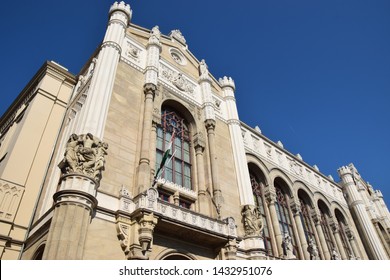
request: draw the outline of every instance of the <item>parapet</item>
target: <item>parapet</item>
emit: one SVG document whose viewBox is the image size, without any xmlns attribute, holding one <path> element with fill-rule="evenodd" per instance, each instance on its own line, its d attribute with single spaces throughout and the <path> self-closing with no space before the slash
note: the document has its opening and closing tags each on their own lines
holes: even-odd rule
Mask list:
<svg viewBox="0 0 390 280">
<path fill-rule="evenodd" d="M 342 177 L 344 175 L 348 174 L 352 174 L 351 170 L 347 166 L 343 166 L 341 167 L 337 170 L 340 177 Z"/>
<path fill-rule="evenodd" d="M 127 4 L 123 1 L 119 2 L 114 2 L 111 6 L 109 12 L 110 15 L 114 12 L 118 10 L 124 12 L 128 17 L 130 21 L 132 15 L 132 11 L 129 4 Z"/>
<path fill-rule="evenodd" d="M 230 77 L 226 77 L 225 75 L 224 77 L 219 79 L 219 82 L 222 88 L 227 87 L 229 87 L 233 89 L 234 92 L 235 90 L 235 85 L 234 80 Z"/>
</svg>

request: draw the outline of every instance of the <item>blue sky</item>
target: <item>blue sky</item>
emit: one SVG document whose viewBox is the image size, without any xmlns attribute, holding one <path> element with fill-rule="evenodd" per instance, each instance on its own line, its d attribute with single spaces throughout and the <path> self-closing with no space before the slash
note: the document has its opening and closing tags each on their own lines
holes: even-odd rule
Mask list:
<svg viewBox="0 0 390 280">
<path fill-rule="evenodd" d="M 159 25 L 162 33 L 167 34 L 173 29 L 180 29 L 186 38 L 189 48 L 198 59 L 205 59 L 212 74 L 217 78 L 227 75 L 234 79 L 237 87 L 236 94 L 240 118 L 251 127 L 258 125 L 266 136 L 275 142 L 281 139 L 285 148 L 295 154 L 300 153 L 304 160 L 311 165 L 316 164 L 325 175 L 330 174 L 337 179 L 337 168 L 353 162 L 364 178 L 384 194 L 388 205 L 390 205 L 390 188 L 388 179 L 390 152 L 390 1 L 329 0 L 325 1 L 296 0 L 242 1 L 189 1 L 129 0 L 133 13 L 132 23 L 148 28 Z M 0 10 L 1 39 L 0 58 L 2 68 L 1 83 L 0 116 L 4 112 L 45 60 L 55 60 L 76 75 L 103 38 L 108 18 L 108 10 L 113 1 L 72 0 L 66 1 L 23 1 L 17 1 L 17 7 L 11 7 Z"/>
</svg>

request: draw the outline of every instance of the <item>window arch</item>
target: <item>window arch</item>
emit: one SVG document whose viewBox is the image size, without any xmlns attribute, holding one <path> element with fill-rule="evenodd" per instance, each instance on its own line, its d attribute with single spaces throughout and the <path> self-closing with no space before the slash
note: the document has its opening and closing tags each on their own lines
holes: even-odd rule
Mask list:
<svg viewBox="0 0 390 280">
<path fill-rule="evenodd" d="M 268 255 L 274 255 L 271 244 L 271 238 L 265 212 L 265 207 L 268 207 L 267 206 L 264 193 L 264 179 L 260 178 L 260 176 L 256 176 L 255 173 L 250 170 L 250 177 L 253 195 L 254 196 L 254 200 L 262 216 L 263 222 L 264 228 L 263 226 L 262 236 L 263 236 L 266 253 Z"/>
</svg>

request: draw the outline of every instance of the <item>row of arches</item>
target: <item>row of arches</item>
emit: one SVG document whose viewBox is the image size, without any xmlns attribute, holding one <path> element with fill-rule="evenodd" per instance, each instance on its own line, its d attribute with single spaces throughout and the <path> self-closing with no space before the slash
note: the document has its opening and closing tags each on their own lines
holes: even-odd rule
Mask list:
<svg viewBox="0 0 390 280">
<path fill-rule="evenodd" d="M 336 201 L 329 201 L 321 192 L 314 192 L 302 182 L 298 181 L 294 182 L 282 171 L 276 168 L 269 170 L 259 159 L 252 155 L 248 155 L 248 165 L 254 199 L 263 217 L 264 223 L 263 237 L 267 256 L 279 258 L 282 254 L 281 248 L 282 236 L 287 234 L 291 237 L 294 254 L 298 259 L 310 259 L 315 257 L 308 252 L 308 244 L 314 244 L 318 250 L 318 259 L 350 259 L 363 258 L 355 241 L 352 223 L 347 211 Z"/>
</svg>

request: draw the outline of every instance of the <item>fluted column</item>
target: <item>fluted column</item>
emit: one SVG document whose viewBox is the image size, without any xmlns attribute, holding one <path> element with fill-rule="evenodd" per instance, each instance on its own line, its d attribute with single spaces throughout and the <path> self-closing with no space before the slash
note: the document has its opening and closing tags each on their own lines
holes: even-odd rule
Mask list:
<svg viewBox="0 0 390 280">
<path fill-rule="evenodd" d="M 367 212 L 363 201 L 358 191 L 358 187 L 359 186 L 355 185 L 361 182 L 355 182 L 355 175 L 357 172 L 352 164 L 347 167 L 345 166 L 338 169 L 338 172 L 343 184 L 343 190 L 347 197 L 348 206 L 354 214 L 356 218 L 355 223 L 357 224 L 357 228 L 362 239 L 365 244 L 369 257 L 373 259 L 379 259 L 383 260 L 387 259 L 387 255 L 382 245 L 379 237 L 375 229 Z"/>
<path fill-rule="evenodd" d="M 322 248 L 323 256 L 326 260 L 330 260 L 331 258 L 331 257 L 323 231 L 321 226 L 321 222 L 320 215 L 314 211 L 313 210 L 312 215 L 313 221 L 319 237 L 321 248 Z"/>
<path fill-rule="evenodd" d="M 110 16 L 107 29 L 97 60 L 87 97 L 83 107 L 82 118 L 79 119 L 74 132 L 77 134 L 90 133 L 99 138 L 103 138 L 104 129 L 116 74 L 117 67 L 121 54 L 121 50 L 127 27 L 131 19 L 132 12 L 129 5 L 127 5 L 123 2 L 115 2 L 111 7 L 109 13 Z"/>
<path fill-rule="evenodd" d="M 237 183 L 239 191 L 241 205 L 253 205 L 255 204 L 253 196 L 246 156 L 244 144 L 242 137 L 241 127 L 239 119 L 238 114 L 234 93 L 235 89 L 235 85 L 232 78 L 225 77 L 218 80 L 222 88 L 225 102 L 227 110 L 228 123 L 232 145 L 233 156 L 237 179 Z"/>
<path fill-rule="evenodd" d="M 341 257 L 341 259 L 345 260 L 349 258 L 348 257 L 345 251 L 340 235 L 339 225 L 334 221 L 332 221 L 331 226 L 336 243 L 336 244 L 338 248 L 338 252 L 340 253 Z"/>
<path fill-rule="evenodd" d="M 301 209 L 300 211 L 300 206 L 299 202 L 293 201 L 290 206 L 292 212 L 298 235 L 300 241 L 298 246 L 298 243 L 297 245 L 299 249 L 299 254 L 303 260 L 304 259 L 309 260 L 310 256 L 307 250 L 308 245 L 307 242 L 304 231 L 301 218 L 300 215 Z"/>
<path fill-rule="evenodd" d="M 268 204 L 270 216 L 271 217 L 272 227 L 274 232 L 277 250 L 275 252 L 275 256 L 280 257 L 282 254 L 282 233 L 281 233 L 275 205 L 276 201 L 276 194 L 274 190 L 268 189 L 265 194 Z"/>
<path fill-rule="evenodd" d="M 197 133 L 194 138 L 194 145 L 196 157 L 197 174 L 198 190 L 198 206 L 199 212 L 205 215 L 209 216 L 210 214 L 210 206 L 209 201 L 207 197 L 205 182 L 204 163 L 204 157 L 203 152 L 204 154 L 205 145 L 203 137 L 201 133 Z"/>
</svg>

